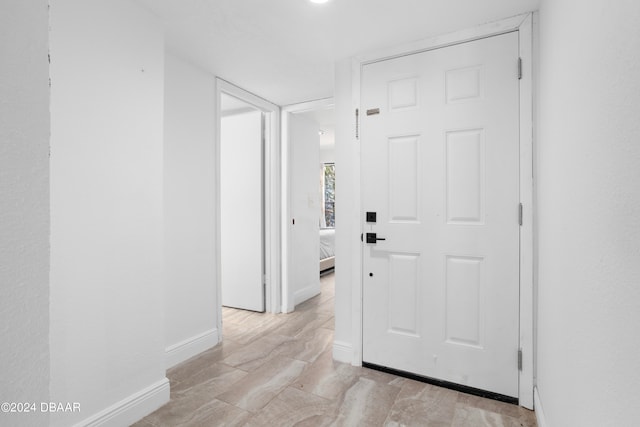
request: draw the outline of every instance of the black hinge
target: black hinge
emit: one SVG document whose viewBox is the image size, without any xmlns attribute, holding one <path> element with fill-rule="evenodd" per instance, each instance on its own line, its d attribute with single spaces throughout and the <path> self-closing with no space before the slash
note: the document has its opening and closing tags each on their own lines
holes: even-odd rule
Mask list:
<svg viewBox="0 0 640 427">
<path fill-rule="evenodd" d="M 523 359 L 522 349 L 518 349 L 518 370 L 521 371 L 522 371 L 522 366 L 523 362 L 522 357 Z"/>
<path fill-rule="evenodd" d="M 359 139 L 359 109 L 356 109 L 355 112 L 355 135 L 356 139 Z"/>
<path fill-rule="evenodd" d="M 522 71 L 523 73 L 522 66 L 522 58 L 519 57 L 518 60 L 518 78 L 519 80 L 522 79 Z"/>
</svg>

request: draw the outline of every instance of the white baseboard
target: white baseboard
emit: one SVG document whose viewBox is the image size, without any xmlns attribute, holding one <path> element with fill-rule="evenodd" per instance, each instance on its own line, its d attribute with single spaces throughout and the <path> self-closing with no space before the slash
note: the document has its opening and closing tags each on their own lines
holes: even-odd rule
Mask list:
<svg viewBox="0 0 640 427">
<path fill-rule="evenodd" d="M 219 342 L 218 328 L 213 329 L 205 332 L 173 345 L 166 348 L 165 353 L 165 367 L 168 369 L 184 361 L 189 359 L 214 346 Z"/>
<path fill-rule="evenodd" d="M 163 379 L 140 391 L 122 400 L 89 418 L 75 425 L 75 427 L 118 427 L 130 425 L 156 410 L 165 404 L 170 401 L 170 388 L 168 378 Z"/>
<path fill-rule="evenodd" d="M 534 387 L 534 406 L 537 423 L 538 427 L 549 427 L 546 421 L 538 389 L 537 387 Z"/>
<path fill-rule="evenodd" d="M 351 364 L 353 357 L 353 350 L 351 344 L 343 342 L 338 341 L 334 341 L 333 348 L 333 358 L 337 361 Z"/>
<path fill-rule="evenodd" d="M 294 295 L 294 306 L 311 298 L 319 294 L 320 292 L 319 280 L 317 283 L 312 283 L 302 289 L 295 292 Z"/>
</svg>

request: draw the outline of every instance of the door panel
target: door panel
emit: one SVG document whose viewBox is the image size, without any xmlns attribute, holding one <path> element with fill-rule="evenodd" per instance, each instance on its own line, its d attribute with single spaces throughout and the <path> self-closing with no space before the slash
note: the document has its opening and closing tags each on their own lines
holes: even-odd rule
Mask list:
<svg viewBox="0 0 640 427">
<path fill-rule="evenodd" d="M 446 133 L 446 193 L 447 224 L 474 224 L 481 225 L 484 218 L 484 162 L 484 155 L 483 130 L 478 128 L 473 130 L 453 131 Z"/>
<path fill-rule="evenodd" d="M 413 135 L 411 136 L 389 138 L 388 146 L 389 194 L 389 203 L 390 221 L 403 222 L 418 220 L 418 197 L 419 193 L 418 168 L 418 136 Z"/>
<path fill-rule="evenodd" d="M 263 276 L 264 269 L 263 226 L 263 163 L 262 112 L 256 110 L 227 116 L 221 119 L 221 275 L 222 305 L 237 308 L 261 312 L 265 311 Z"/>
<path fill-rule="evenodd" d="M 519 169 L 518 81 L 517 76 L 518 34 L 510 33 L 485 39 L 366 65 L 362 77 L 362 108 L 370 113 L 363 116 L 361 146 L 363 211 L 377 212 L 377 222 L 364 224 L 365 230 L 386 239 L 373 244 L 364 244 L 363 270 L 363 361 L 513 397 L 518 395 L 517 351 L 518 347 L 519 241 L 518 209 L 519 197 Z"/>
</svg>

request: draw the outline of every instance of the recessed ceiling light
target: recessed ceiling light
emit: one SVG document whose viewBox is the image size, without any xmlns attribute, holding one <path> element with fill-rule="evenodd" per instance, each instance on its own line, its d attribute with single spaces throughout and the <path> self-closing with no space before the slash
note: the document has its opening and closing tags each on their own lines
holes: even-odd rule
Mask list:
<svg viewBox="0 0 640 427">
<path fill-rule="evenodd" d="M 330 0 L 309 0 L 313 3 L 320 4 L 326 3 Z"/>
</svg>

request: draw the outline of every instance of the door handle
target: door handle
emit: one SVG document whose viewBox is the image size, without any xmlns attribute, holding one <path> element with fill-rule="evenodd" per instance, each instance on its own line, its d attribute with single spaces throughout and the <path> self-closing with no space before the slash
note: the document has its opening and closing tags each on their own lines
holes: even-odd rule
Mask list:
<svg viewBox="0 0 640 427">
<path fill-rule="evenodd" d="M 386 238 L 379 238 L 376 233 L 366 233 L 366 243 L 372 244 L 376 244 L 376 242 L 382 240 L 386 240 Z"/>
</svg>

